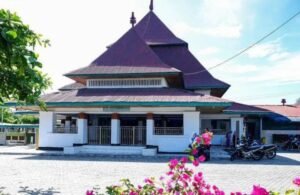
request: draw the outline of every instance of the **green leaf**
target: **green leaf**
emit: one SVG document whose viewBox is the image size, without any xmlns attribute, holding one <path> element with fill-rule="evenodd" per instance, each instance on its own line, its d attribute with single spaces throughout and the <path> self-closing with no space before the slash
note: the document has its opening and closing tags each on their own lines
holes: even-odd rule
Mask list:
<svg viewBox="0 0 300 195">
<path fill-rule="evenodd" d="M 294 194 L 295 190 L 294 189 L 290 189 L 286 191 L 285 194 L 288 195 Z"/>
<path fill-rule="evenodd" d="M 10 30 L 6 32 L 6 34 L 9 38 L 13 39 L 16 39 L 17 37 L 18 36 L 16 31 L 14 30 Z"/>
<path fill-rule="evenodd" d="M 190 161 L 194 161 L 194 156 L 189 155 L 188 158 Z"/>
</svg>

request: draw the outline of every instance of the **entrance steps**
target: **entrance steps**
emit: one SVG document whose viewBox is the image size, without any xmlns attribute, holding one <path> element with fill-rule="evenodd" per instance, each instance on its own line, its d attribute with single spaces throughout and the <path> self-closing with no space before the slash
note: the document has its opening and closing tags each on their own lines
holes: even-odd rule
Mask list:
<svg viewBox="0 0 300 195">
<path fill-rule="evenodd" d="M 87 145 L 83 145 L 85 146 L 69 147 L 64 147 L 64 154 L 77 154 L 81 155 L 85 154 L 106 155 L 134 155 L 151 156 L 155 156 L 156 154 L 156 148 L 147 148 L 143 146 L 105 146 Z"/>
</svg>

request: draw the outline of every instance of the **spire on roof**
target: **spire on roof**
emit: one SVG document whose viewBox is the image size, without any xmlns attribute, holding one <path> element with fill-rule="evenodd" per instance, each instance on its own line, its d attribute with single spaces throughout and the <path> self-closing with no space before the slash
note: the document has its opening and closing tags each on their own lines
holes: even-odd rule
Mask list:
<svg viewBox="0 0 300 195">
<path fill-rule="evenodd" d="M 154 7 L 153 4 L 153 0 L 151 0 L 149 8 L 151 12 L 152 10 L 153 12 Z"/>
<path fill-rule="evenodd" d="M 133 28 L 136 22 L 136 19 L 133 11 L 130 19 L 130 22 L 132 25 Z"/>
</svg>

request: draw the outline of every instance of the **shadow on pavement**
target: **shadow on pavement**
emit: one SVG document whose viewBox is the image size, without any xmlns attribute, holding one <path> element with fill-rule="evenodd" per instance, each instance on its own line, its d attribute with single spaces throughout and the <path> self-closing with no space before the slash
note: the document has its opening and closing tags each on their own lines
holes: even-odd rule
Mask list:
<svg viewBox="0 0 300 195">
<path fill-rule="evenodd" d="M 100 156 L 50 156 L 30 155 L 32 156 L 23 156 L 18 159 L 27 160 L 44 160 L 67 161 L 87 161 L 110 162 L 131 162 L 154 163 L 167 163 L 170 159 L 177 158 L 181 158 L 183 155 L 177 155 L 149 157 L 135 156 L 108 156 L 106 155 Z M 232 161 L 225 159 L 213 159 L 210 161 L 204 163 L 206 164 L 236 164 L 267 165 L 277 165 L 300 166 L 300 160 L 293 159 L 279 154 L 275 158 L 270 160 L 265 158 L 259 161 L 249 160 L 238 160 Z"/>
<path fill-rule="evenodd" d="M 37 188 L 31 189 L 27 186 L 21 186 L 19 191 L 17 192 L 25 195 L 47 195 L 60 194 L 60 192 L 56 190 L 52 187 L 51 187 L 47 189 L 35 189 Z"/>
</svg>

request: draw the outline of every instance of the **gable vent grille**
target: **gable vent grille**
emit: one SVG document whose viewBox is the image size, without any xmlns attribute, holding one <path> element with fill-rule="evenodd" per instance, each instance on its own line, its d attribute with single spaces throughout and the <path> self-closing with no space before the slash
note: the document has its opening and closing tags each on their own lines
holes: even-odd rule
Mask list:
<svg viewBox="0 0 300 195">
<path fill-rule="evenodd" d="M 164 80 L 160 78 L 156 79 L 115 79 L 117 80 L 109 79 L 96 79 L 88 80 L 87 86 L 90 88 L 133 88 L 152 87 L 165 87 L 165 82 L 163 82 Z"/>
</svg>

